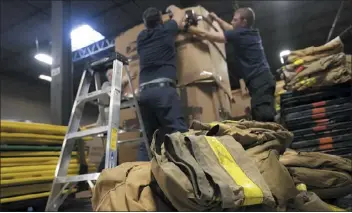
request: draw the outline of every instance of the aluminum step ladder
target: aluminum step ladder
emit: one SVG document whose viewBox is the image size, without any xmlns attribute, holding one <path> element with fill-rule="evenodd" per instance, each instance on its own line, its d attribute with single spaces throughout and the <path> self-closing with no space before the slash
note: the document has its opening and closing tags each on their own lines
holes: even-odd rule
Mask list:
<svg viewBox="0 0 352 213">
<path fill-rule="evenodd" d="M 64 139 L 52 186 L 50 195 L 47 202 L 45 211 L 57 211 L 67 197 L 78 183 L 83 181 L 87 181 L 90 187 L 94 187 L 93 181 L 98 179 L 100 173 L 81 174 L 74 176 L 67 176 L 72 152 L 76 145 L 79 153 L 80 163 L 86 165 L 84 153 L 84 142 L 82 138 L 89 136 L 95 136 L 103 134 L 107 135 L 105 154 L 105 168 L 111 168 L 116 167 L 117 161 L 117 153 L 120 113 L 120 109 L 125 108 L 134 107 L 139 121 L 140 129 L 142 133 L 142 138 L 147 147 L 149 158 L 151 157 L 147 138 L 142 120 L 137 98 L 134 92 L 128 67 L 128 58 L 116 52 L 113 56 L 101 59 L 90 64 L 83 74 L 81 80 L 73 106 L 68 126 L 68 129 Z M 84 130 L 80 130 L 80 123 L 85 103 L 97 100 L 99 111 L 100 120 L 94 128 Z M 122 76 L 123 68 L 125 68 L 132 94 L 132 100 L 127 104 L 121 104 L 121 94 Z M 111 84 L 110 88 L 101 89 L 100 72 L 105 71 L 111 66 L 113 67 Z M 110 96 L 108 119 L 106 117 L 103 105 L 99 104 L 99 99 L 103 97 Z M 96 91 L 89 93 L 89 89 L 94 77 Z"/>
</svg>

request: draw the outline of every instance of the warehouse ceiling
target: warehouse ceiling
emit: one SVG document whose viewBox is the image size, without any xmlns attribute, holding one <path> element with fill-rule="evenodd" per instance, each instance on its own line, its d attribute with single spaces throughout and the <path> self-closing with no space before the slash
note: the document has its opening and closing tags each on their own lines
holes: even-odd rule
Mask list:
<svg viewBox="0 0 352 213">
<path fill-rule="evenodd" d="M 279 51 L 286 49 L 298 49 L 313 45 L 320 45 L 325 42 L 341 2 L 341 1 L 246 1 L 220 0 L 116 0 L 80 1 L 72 1 L 72 20 L 73 28 L 83 23 L 88 24 L 107 38 L 114 37 L 129 28 L 142 22 L 141 17 L 143 11 L 149 6 L 154 6 L 163 11 L 170 3 L 183 7 L 193 6 L 200 4 L 208 10 L 213 11 L 229 22 L 232 16 L 233 8 L 236 2 L 241 7 L 248 6 L 253 8 L 256 13 L 256 27 L 260 29 L 266 54 L 273 71 L 280 66 Z M 51 38 L 51 1 L 1 1 L 1 73 L 19 78 L 31 79 L 43 83 L 45 82 L 37 78 L 41 74 L 49 75 L 51 67 L 33 59 L 36 49 L 35 39 L 38 38 L 40 50 L 49 50 Z M 352 23 L 352 2 L 346 0 L 332 37 L 336 36 Z"/>
</svg>

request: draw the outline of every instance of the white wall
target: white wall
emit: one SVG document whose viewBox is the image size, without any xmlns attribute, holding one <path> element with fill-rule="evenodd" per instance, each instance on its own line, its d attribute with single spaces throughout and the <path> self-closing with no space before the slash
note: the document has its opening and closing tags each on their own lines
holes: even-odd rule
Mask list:
<svg viewBox="0 0 352 213">
<path fill-rule="evenodd" d="M 1 80 L 1 91 L 0 89 L 1 97 L 1 119 L 29 120 L 33 122 L 44 123 L 50 123 L 50 86 L 48 83 L 44 83 L 32 81 L 26 81 L 17 79 L 10 77 L 4 76 L 0 76 Z M 93 109 L 90 107 L 85 113 L 81 123 L 84 125 L 93 123 L 96 121 L 96 117 L 97 110 Z"/>
</svg>

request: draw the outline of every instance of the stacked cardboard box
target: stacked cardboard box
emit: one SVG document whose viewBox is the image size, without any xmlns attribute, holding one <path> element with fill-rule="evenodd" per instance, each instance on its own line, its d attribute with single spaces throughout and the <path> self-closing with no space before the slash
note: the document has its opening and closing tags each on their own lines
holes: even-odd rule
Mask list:
<svg viewBox="0 0 352 213">
<path fill-rule="evenodd" d="M 224 44 L 213 43 L 206 41 L 202 41 L 188 34 L 183 33 L 179 33 L 176 39 L 177 56 L 178 86 L 179 92 L 183 106 L 183 110 L 185 117 L 188 122 L 193 119 L 197 119 L 204 122 L 209 122 L 228 118 L 231 113 L 231 103 L 230 101 L 232 97 L 227 69 L 225 48 Z M 132 76 L 134 89 L 138 94 L 138 84 L 139 62 L 136 41 L 138 34 L 144 29 L 144 25 L 142 24 L 132 28 L 121 34 L 116 39 L 115 51 L 125 55 L 131 59 L 129 70 Z M 198 6 L 187 9 L 192 9 L 199 15 L 207 17 L 208 13 L 204 8 Z M 199 20 L 198 27 L 210 31 L 215 30 L 207 22 Z M 129 96 L 131 92 L 128 86 L 123 89 L 123 96 Z M 170 18 L 167 16 L 163 16 L 164 21 Z"/>
<path fill-rule="evenodd" d="M 248 92 L 247 88 L 243 88 L 242 89 L 242 85 L 241 84 L 241 89 L 232 90 L 232 96 L 234 101 L 232 102 L 231 107 L 232 107 L 231 116 L 234 119 L 246 118 L 250 115 L 251 107 L 251 98 Z M 285 91 L 283 87 L 284 87 L 284 81 L 282 80 L 276 82 L 275 97 L 276 106 L 276 110 L 279 111 L 280 109 L 279 104 L 280 106 L 280 95 Z M 245 85 L 243 85 L 243 87 L 245 87 Z"/>
</svg>

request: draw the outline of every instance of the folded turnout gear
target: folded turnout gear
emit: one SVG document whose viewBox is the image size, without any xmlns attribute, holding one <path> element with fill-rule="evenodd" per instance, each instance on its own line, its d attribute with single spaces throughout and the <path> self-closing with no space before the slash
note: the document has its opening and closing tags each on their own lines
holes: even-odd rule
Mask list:
<svg viewBox="0 0 352 213">
<path fill-rule="evenodd" d="M 316 152 L 297 152 L 293 150 L 287 150 L 280 158 L 280 162 L 287 167 L 296 184 L 302 183 L 306 185 L 308 190 L 316 193 L 321 199 L 333 199 L 342 197 L 348 195 L 352 190 L 352 160 L 332 155 Z"/>
<path fill-rule="evenodd" d="M 292 142 L 293 136 L 292 134 L 279 124 L 271 122 L 262 122 L 242 120 L 238 121 L 233 121 L 229 120 L 220 122 L 204 123 L 194 120 L 191 125 L 189 129 L 208 131 L 208 135 L 221 136 L 226 135 L 230 135 L 237 141 L 246 149 L 270 141 L 274 140 L 278 140 L 278 144 L 277 148 L 280 153 L 284 151 L 290 144 Z"/>
<path fill-rule="evenodd" d="M 319 58 L 334 54 L 339 53 L 343 51 L 343 46 L 344 46 L 341 40 L 342 39 L 333 39 L 333 40 L 323 45 L 317 47 L 311 46 L 313 47 L 308 47 L 304 49 L 292 51 L 291 52 L 286 58 L 286 63 L 288 64 L 293 63 L 298 60 L 301 59 L 306 62 L 310 62 L 315 60 Z"/>
<path fill-rule="evenodd" d="M 194 121 L 191 125 L 191 128 L 199 130 L 204 130 L 208 129 L 208 135 L 214 135 L 218 136 L 225 135 L 230 135 L 246 149 L 246 154 L 253 160 L 254 160 L 270 190 L 276 200 L 276 206 L 278 211 L 285 211 L 288 200 L 293 199 L 299 193 L 295 186 L 292 178 L 287 170 L 279 161 L 279 154 L 284 152 L 284 151 L 290 144 L 293 138 L 292 134 L 280 125 L 276 123 L 251 121 L 242 120 L 240 121 L 231 121 L 215 122 L 208 124 L 202 123 L 198 121 Z"/>
<path fill-rule="evenodd" d="M 343 52 L 345 39 L 337 37 L 326 44 L 316 47 L 309 47 L 304 49 L 292 51 L 289 55 L 284 58 L 285 62 L 284 66 L 277 70 L 281 78 L 285 80 L 287 90 L 301 91 L 313 87 L 327 86 L 347 82 L 352 79 L 352 71 L 350 59 L 350 56 L 346 56 Z"/>
<path fill-rule="evenodd" d="M 326 203 L 319 198 L 315 193 L 307 191 L 301 191 L 288 205 L 288 211 L 293 211 L 314 212 L 328 212 L 339 211 L 339 209 Z"/>
<path fill-rule="evenodd" d="M 272 207 L 276 204 L 268 187 L 254 163 L 246 154 L 243 148 L 236 140 L 229 136 L 217 137 L 212 137 L 203 135 L 195 136 L 188 133 L 181 133 L 177 132 L 166 136 L 161 147 L 156 147 L 155 139 L 152 143 L 151 148 L 153 154 L 152 165 L 152 172 L 155 179 L 163 193 L 178 211 L 213 211 L 234 210 L 238 209 L 242 206 L 248 206 L 261 204 Z"/>
<path fill-rule="evenodd" d="M 296 82 L 298 79 L 308 75 L 311 75 L 318 72 L 324 71 L 328 69 L 333 67 L 337 67 L 343 64 L 344 63 L 345 55 L 344 53 L 340 53 L 338 54 L 331 55 L 322 58 L 307 65 L 302 65 L 303 68 L 302 71 L 298 72 L 291 81 L 292 82 Z"/>
<path fill-rule="evenodd" d="M 320 59 L 312 63 L 303 66 L 303 70 L 296 74 L 287 84 L 288 89 L 300 91 L 308 88 L 320 86 L 327 86 L 347 82 L 352 79 L 351 56 L 343 53 L 338 53 L 340 54 L 331 55 Z"/>
<path fill-rule="evenodd" d="M 99 177 L 93 190 L 92 205 L 94 211 L 173 211 L 170 207 L 164 203 L 162 199 L 153 194 L 151 186 L 151 162 L 128 162 L 111 169 L 107 169 L 103 170 Z"/>
</svg>

